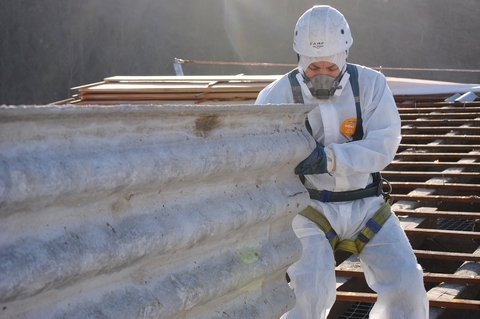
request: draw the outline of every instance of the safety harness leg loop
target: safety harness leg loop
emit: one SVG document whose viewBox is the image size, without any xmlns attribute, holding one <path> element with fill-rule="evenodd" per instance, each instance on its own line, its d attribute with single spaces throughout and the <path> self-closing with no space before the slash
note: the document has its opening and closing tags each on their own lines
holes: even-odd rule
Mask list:
<svg viewBox="0 0 480 319">
<path fill-rule="evenodd" d="M 333 228 L 328 232 L 327 231 L 326 236 L 329 241 L 332 241 L 337 235 L 337 234 L 333 229 Z"/>
<path fill-rule="evenodd" d="M 359 233 L 357 239 L 363 243 L 367 244 L 370 240 L 370 239 L 363 234 L 361 233 Z"/>
<path fill-rule="evenodd" d="M 381 226 L 376 221 L 371 218 L 367 221 L 366 226 L 367 226 L 376 234 L 380 230 Z"/>
<path fill-rule="evenodd" d="M 369 220 L 359 233 L 355 240 L 345 239 L 340 241 L 339 237 L 326 218 L 321 214 L 311 207 L 309 206 L 299 214 L 315 223 L 326 235 L 334 251 L 339 250 L 347 251 L 359 256 L 365 246 L 381 228 L 390 217 L 392 215 L 390 207 L 391 202 L 387 199 L 375 213 L 373 217 Z"/>
</svg>

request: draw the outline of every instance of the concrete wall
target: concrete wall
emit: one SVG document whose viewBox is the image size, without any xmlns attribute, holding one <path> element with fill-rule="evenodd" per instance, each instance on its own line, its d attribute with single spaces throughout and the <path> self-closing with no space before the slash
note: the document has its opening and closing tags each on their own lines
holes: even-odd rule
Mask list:
<svg viewBox="0 0 480 319">
<path fill-rule="evenodd" d="M 303 129 L 303 122 L 309 106 L 268 106 L 237 105 L 233 106 L 116 106 L 112 107 L 78 106 L 0 107 L 0 318 L 277 318 L 294 304 L 294 297 L 285 280 L 285 271 L 300 255 L 301 245 L 291 229 L 291 219 L 308 203 L 308 195 L 293 172 L 294 166 L 309 154 L 314 144 Z"/>
</svg>

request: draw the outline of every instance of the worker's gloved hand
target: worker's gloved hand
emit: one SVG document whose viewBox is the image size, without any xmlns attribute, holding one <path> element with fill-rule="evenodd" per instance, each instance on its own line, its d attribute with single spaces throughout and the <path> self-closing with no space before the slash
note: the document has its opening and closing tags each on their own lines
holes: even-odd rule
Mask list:
<svg viewBox="0 0 480 319">
<path fill-rule="evenodd" d="M 299 163 L 295 169 L 295 174 L 300 175 L 305 175 L 320 174 L 327 173 L 327 157 L 323 145 L 317 143 L 317 145 L 315 149 L 306 159 Z"/>
</svg>

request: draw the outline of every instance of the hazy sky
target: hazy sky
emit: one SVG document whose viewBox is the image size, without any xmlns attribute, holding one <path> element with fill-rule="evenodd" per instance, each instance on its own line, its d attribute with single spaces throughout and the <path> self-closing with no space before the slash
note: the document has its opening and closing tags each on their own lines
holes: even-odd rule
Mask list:
<svg viewBox="0 0 480 319">
<path fill-rule="evenodd" d="M 45 103 L 69 97 L 71 87 L 100 81 L 105 77 L 119 75 L 174 75 L 173 63 L 175 57 L 184 59 L 241 62 L 296 63 L 296 56 L 292 48 L 293 30 L 298 17 L 314 4 L 331 4 L 344 13 L 351 27 L 354 43 L 348 61 L 374 67 L 448 69 L 480 69 L 480 51 L 478 30 L 480 30 L 480 7 L 477 0 L 344 0 L 327 1 L 293 0 L 142 0 L 135 1 L 117 0 L 85 0 L 81 2 L 70 0 L 3 0 L 0 16 L 0 104 Z M 232 67 L 216 65 L 184 65 L 184 72 L 191 75 L 214 74 L 281 74 L 288 71 L 290 67 L 262 67 L 252 66 Z M 424 71 L 386 71 L 385 75 L 475 83 L 480 83 L 480 73 Z"/>
</svg>

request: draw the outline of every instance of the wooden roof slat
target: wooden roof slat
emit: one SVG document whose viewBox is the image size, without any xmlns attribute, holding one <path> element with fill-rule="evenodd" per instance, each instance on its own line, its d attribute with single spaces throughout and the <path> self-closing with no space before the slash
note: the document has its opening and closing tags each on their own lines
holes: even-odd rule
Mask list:
<svg viewBox="0 0 480 319">
<path fill-rule="evenodd" d="M 403 133 L 402 136 L 402 140 L 410 139 L 421 140 L 460 140 L 464 141 L 471 140 L 480 140 L 480 136 L 478 135 L 463 134 L 453 135 L 447 135 L 425 134 L 411 134 Z"/>
<path fill-rule="evenodd" d="M 185 94 L 187 93 L 180 94 L 170 93 L 172 94 L 162 93 L 157 94 L 153 93 L 148 94 L 144 93 L 142 94 L 87 94 L 82 96 L 82 100 L 129 100 L 133 101 L 138 100 L 197 100 L 220 99 L 226 100 L 230 99 L 234 100 L 239 99 L 253 99 L 258 95 L 255 93 L 193 93 Z"/>
<path fill-rule="evenodd" d="M 480 105 L 480 101 L 478 100 L 466 103 L 458 102 L 444 102 L 445 97 L 437 101 L 420 101 L 421 96 L 416 96 L 417 101 L 411 102 L 401 101 L 397 99 L 397 95 L 393 98 L 395 98 L 398 108 L 426 108 L 430 109 L 445 108 L 465 108 L 476 107 Z"/>
<path fill-rule="evenodd" d="M 255 92 L 257 93 L 263 89 L 266 85 L 249 83 L 240 83 L 235 85 L 219 83 L 221 84 L 210 85 L 206 83 L 202 85 L 198 84 L 159 84 L 155 85 L 151 84 L 112 84 L 108 83 L 101 85 L 79 89 L 82 94 L 91 94 L 100 93 L 119 94 L 139 93 L 174 93 L 178 94 L 187 93 L 200 93 L 223 92 Z"/>
<path fill-rule="evenodd" d="M 407 125 L 405 124 L 414 125 L 429 125 L 442 126 L 455 124 L 462 125 L 476 125 L 480 124 L 480 117 L 478 118 L 461 118 L 453 119 L 449 118 L 437 119 L 406 119 L 401 117 L 401 121 L 402 125 Z"/>
<path fill-rule="evenodd" d="M 480 112 L 480 108 L 477 103 L 477 105 L 468 107 L 455 106 L 451 107 L 445 107 L 435 106 L 430 108 L 421 106 L 419 107 L 398 107 L 398 112 L 399 110 L 400 115 L 404 114 L 413 114 L 417 112 L 421 114 L 426 114 L 426 112 L 435 112 L 434 114 L 441 113 L 445 115 L 448 115 L 452 113 L 456 114 L 461 113 L 465 113 Z"/>
<path fill-rule="evenodd" d="M 414 152 L 404 151 L 395 155 L 395 158 L 424 158 L 422 159 L 428 158 L 426 159 L 432 158 L 433 160 L 442 159 L 453 159 L 464 158 L 477 159 L 479 158 L 479 154 L 467 153 L 430 153 Z M 433 162 L 432 165 L 434 165 Z"/>
<path fill-rule="evenodd" d="M 476 240 L 480 239 L 480 232 L 464 231 L 444 230 L 434 229 L 418 228 L 413 229 L 403 229 L 407 235 L 422 235 L 432 237 L 445 236 L 445 237 L 468 238 L 466 239 Z"/>
<path fill-rule="evenodd" d="M 103 82 L 98 82 L 84 85 L 73 87 L 72 86 L 71 90 L 78 90 L 87 88 L 99 85 L 106 83 L 102 81 Z"/>
<path fill-rule="evenodd" d="M 394 212 L 397 215 L 406 215 L 414 217 L 440 218 L 461 219 L 480 219 L 480 212 L 466 212 L 444 211 L 426 211 L 418 210 L 399 209 L 395 209 Z M 479 260 L 480 262 L 480 257 Z"/>
<path fill-rule="evenodd" d="M 470 177 L 474 178 L 479 177 L 479 172 L 449 172 L 441 171 L 437 172 L 423 171 L 392 171 L 383 171 L 380 173 L 384 176 L 397 176 L 421 177 L 429 178 L 436 177 Z"/>
<path fill-rule="evenodd" d="M 392 186 L 394 190 L 398 188 L 404 189 L 407 188 L 430 188 L 440 190 L 444 190 L 444 189 L 448 190 L 461 191 L 477 191 L 480 195 L 480 185 L 476 184 L 452 183 L 448 182 L 443 184 L 423 183 L 419 182 L 403 182 L 389 181 L 390 185 Z"/>
<path fill-rule="evenodd" d="M 450 252 L 430 251 L 422 250 L 413 250 L 417 258 L 431 259 L 436 260 L 461 261 L 480 262 L 480 256 L 466 253 Z"/>
<path fill-rule="evenodd" d="M 441 126 L 437 127 L 419 126 L 410 126 L 406 125 L 401 128 L 402 132 L 409 131 L 422 132 L 420 131 L 435 132 L 440 132 L 438 131 L 447 132 L 476 132 L 480 131 L 480 127 L 472 126 Z"/>
<path fill-rule="evenodd" d="M 429 272 L 426 272 L 423 274 L 424 282 L 429 282 L 440 283 L 444 282 L 466 284 L 480 284 L 480 276 L 460 276 L 452 274 L 433 273 Z M 363 270 L 351 269 L 336 269 L 335 272 L 336 276 L 349 277 L 364 278 L 365 276 Z"/>
<path fill-rule="evenodd" d="M 421 167 L 435 168 L 440 167 L 455 167 L 476 168 L 480 168 L 480 162 L 467 163 L 455 162 L 444 162 L 436 161 L 432 162 L 420 161 L 416 162 L 416 161 L 401 162 L 403 161 L 393 160 L 387 167 L 391 167 L 391 168 L 399 166 L 403 167 L 407 167 L 411 166 L 416 168 Z M 455 186 L 453 185 L 448 185 L 451 186 Z"/>
<path fill-rule="evenodd" d="M 414 195 L 406 194 L 408 195 L 392 193 L 391 196 L 396 200 L 401 200 L 424 201 L 436 202 L 455 203 L 476 204 L 480 203 L 480 196 L 475 195 L 467 196 L 456 196 L 434 195 Z"/>
<path fill-rule="evenodd" d="M 452 299 L 448 300 L 434 299 L 430 299 L 429 302 L 430 307 L 440 307 L 460 309 L 480 310 L 480 301 L 476 300 L 464 299 Z M 359 302 L 374 303 L 377 299 L 377 294 L 373 293 L 355 292 L 351 292 L 337 291 L 336 299 L 340 301 L 348 301 Z"/>
<path fill-rule="evenodd" d="M 458 144 L 453 145 L 451 144 L 437 144 L 433 145 L 417 144 L 409 144 L 401 143 L 398 148 L 420 150 L 418 149 L 425 150 L 465 150 L 469 151 L 476 150 L 480 151 L 480 145 Z M 480 156 L 480 154 L 477 154 L 477 156 Z"/>
</svg>

